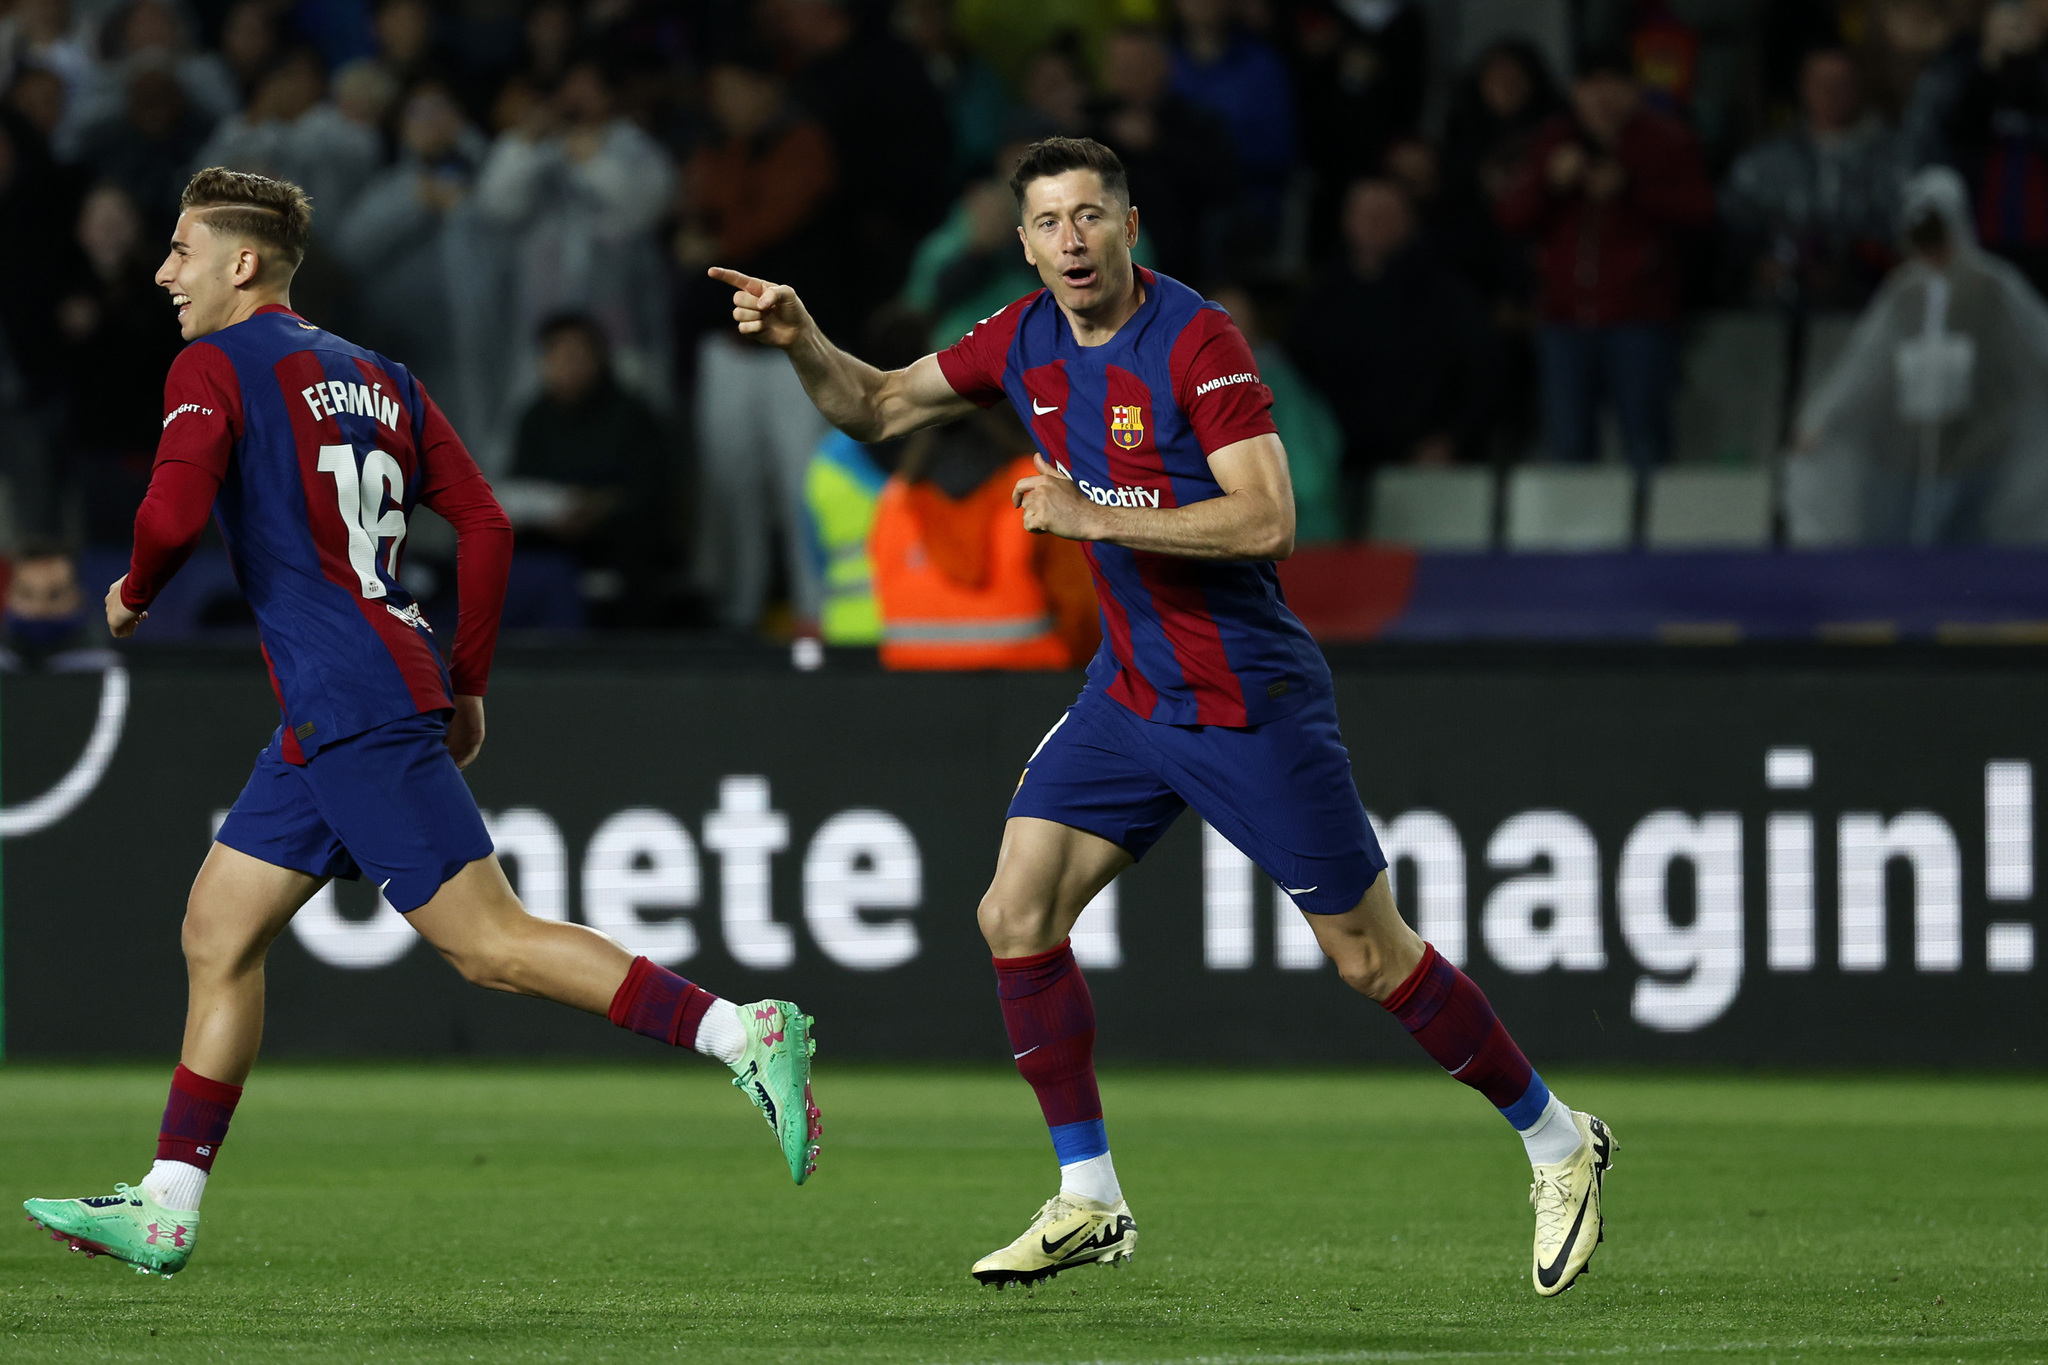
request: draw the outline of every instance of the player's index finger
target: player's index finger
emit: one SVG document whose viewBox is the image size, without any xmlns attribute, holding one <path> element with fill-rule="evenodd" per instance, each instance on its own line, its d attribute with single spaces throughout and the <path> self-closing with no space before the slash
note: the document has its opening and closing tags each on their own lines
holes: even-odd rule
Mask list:
<svg viewBox="0 0 2048 1365">
<path fill-rule="evenodd" d="M 707 273 L 710 277 L 757 296 L 766 292 L 769 287 L 766 282 L 755 279 L 740 272 L 724 267 L 712 266 L 707 268 Z"/>
</svg>

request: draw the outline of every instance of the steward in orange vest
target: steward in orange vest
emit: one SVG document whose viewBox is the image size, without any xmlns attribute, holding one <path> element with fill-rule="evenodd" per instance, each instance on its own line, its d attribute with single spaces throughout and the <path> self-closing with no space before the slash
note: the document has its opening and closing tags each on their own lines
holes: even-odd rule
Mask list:
<svg viewBox="0 0 2048 1365">
<path fill-rule="evenodd" d="M 1099 612 L 1084 555 L 1075 543 L 1026 531 L 1010 497 L 1015 482 L 1036 472 L 1030 455 L 1007 459 L 1001 452 L 1024 443 L 1021 430 L 1005 445 L 982 413 L 933 433 L 929 443 L 913 436 L 901 472 L 888 479 L 878 501 L 869 547 L 882 623 L 881 662 L 891 670 L 1057 670 L 1081 667 L 1100 644 Z"/>
</svg>

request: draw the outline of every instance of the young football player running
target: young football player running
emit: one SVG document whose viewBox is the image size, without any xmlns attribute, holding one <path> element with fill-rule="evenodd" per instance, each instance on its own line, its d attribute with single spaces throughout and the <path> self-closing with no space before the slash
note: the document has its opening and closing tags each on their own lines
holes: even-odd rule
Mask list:
<svg viewBox="0 0 2048 1365">
<path fill-rule="evenodd" d="M 197 1239 L 201 1196 L 260 1044 L 266 951 L 299 908 L 331 878 L 365 876 L 468 981 L 608 1015 L 616 1025 L 720 1059 L 767 1118 L 798 1185 L 812 1172 L 820 1128 L 810 1093 L 811 1020 L 785 1000 L 735 1006 L 586 927 L 529 916 L 511 889 L 460 769 L 475 759 L 485 738 L 483 697 L 509 568 L 512 532 L 487 483 L 436 404 L 404 367 L 306 322 L 290 310 L 289 286 L 306 248 L 312 206 L 295 184 L 210 167 L 188 182 L 168 256 L 157 274 L 189 343 L 167 375 L 164 426 L 148 492 L 137 516 L 131 570 L 106 593 L 106 618 L 115 637 L 131 636 L 216 512 L 236 571 L 253 608 L 283 719 L 197 873 L 181 935 L 190 978 L 188 1016 L 152 1168 L 139 1185 L 92 1198 L 27 1200 L 29 1217 L 72 1247 L 169 1277 L 188 1262 Z M 446 517 L 458 534 L 459 618 L 449 667 L 398 571 L 410 512 L 421 503 Z"/>
<path fill-rule="evenodd" d="M 1601 1182 L 1616 1144 L 1601 1119 L 1570 1110 L 1544 1086 L 1474 983 L 1401 920 L 1339 736 L 1330 673 L 1316 645 L 1283 601 L 1273 561 L 1292 552 L 1294 516 L 1286 459 L 1251 352 L 1224 312 L 1178 282 L 1132 264 L 1140 223 L 1119 158 L 1092 139 L 1049 138 L 1027 150 L 1014 176 L 1023 251 L 1045 286 L 980 323 L 950 349 L 885 374 L 827 341 L 790 287 L 715 268 L 710 274 L 732 286 L 739 332 L 785 350 L 822 415 L 857 441 L 882 441 L 1007 398 L 1035 437 L 1039 472 L 1013 489 L 1027 529 L 1082 542 L 1095 573 L 1105 636 L 1083 692 L 1041 741 L 1012 800 L 992 884 L 978 908 L 1014 1057 L 1039 1099 L 1062 1171 L 1061 1187 L 1019 1239 L 974 1263 L 972 1274 L 986 1284 L 1036 1281 L 1073 1266 L 1130 1257 L 1138 1233 L 1113 1167 L 1093 1068 L 1094 1008 L 1067 937 L 1083 906 L 1190 806 L 1270 875 L 1303 912 L 1346 983 L 1392 1012 L 1432 1057 L 1494 1104 L 1522 1136 L 1535 1173 L 1534 1288 L 1552 1296 L 1574 1283 L 1601 1237 Z"/>
</svg>

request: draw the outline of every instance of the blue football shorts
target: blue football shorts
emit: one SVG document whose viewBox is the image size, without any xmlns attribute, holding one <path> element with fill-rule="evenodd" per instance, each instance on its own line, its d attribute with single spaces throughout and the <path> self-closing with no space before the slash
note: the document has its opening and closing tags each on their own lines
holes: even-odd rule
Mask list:
<svg viewBox="0 0 2048 1365">
<path fill-rule="evenodd" d="M 1189 806 L 1276 882 L 1305 913 L 1340 914 L 1355 908 L 1387 864 L 1358 796 L 1331 695 L 1324 691 L 1290 714 L 1250 727 L 1171 725 L 1143 720 L 1091 684 L 1047 734 L 1030 760 L 1007 815 L 1055 821 L 1099 836 L 1140 859 Z"/>
<path fill-rule="evenodd" d="M 473 796 L 445 746 L 446 714 L 435 711 L 395 720 L 324 747 L 301 767 L 282 758 L 282 727 L 258 757 L 253 773 L 216 836 L 219 842 L 262 861 L 318 877 L 367 878 L 379 884 L 388 903 L 401 913 L 417 910 L 467 864 L 490 855 L 494 847 Z"/>
</svg>

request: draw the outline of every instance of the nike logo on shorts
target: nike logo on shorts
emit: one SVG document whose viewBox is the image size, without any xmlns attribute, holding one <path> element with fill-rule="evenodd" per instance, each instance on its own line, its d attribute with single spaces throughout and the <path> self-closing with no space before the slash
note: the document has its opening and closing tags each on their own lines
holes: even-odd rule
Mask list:
<svg viewBox="0 0 2048 1365">
<path fill-rule="evenodd" d="M 1290 896 L 1299 896 L 1312 893 L 1319 889 L 1319 886 L 1310 886 L 1312 887 L 1298 889 L 1282 887 L 1283 892 Z"/>
</svg>

